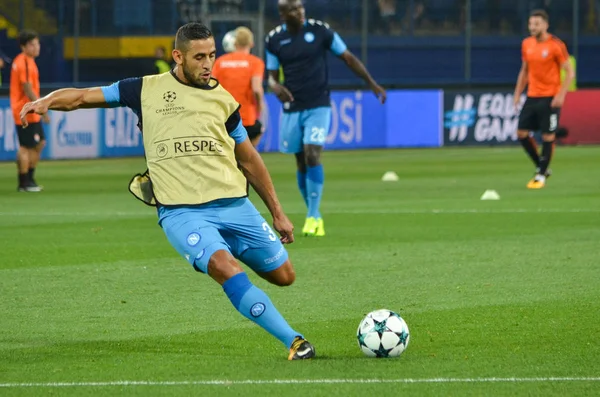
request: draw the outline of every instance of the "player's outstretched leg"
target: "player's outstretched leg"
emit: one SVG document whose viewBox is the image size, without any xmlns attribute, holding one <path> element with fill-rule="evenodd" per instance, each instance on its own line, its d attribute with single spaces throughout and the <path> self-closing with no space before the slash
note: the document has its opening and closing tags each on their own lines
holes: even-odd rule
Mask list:
<svg viewBox="0 0 600 397">
<path fill-rule="evenodd" d="M 235 308 L 243 315 L 260 326 L 283 343 L 291 351 L 288 359 L 292 360 L 310 358 L 314 357 L 314 348 L 304 338 L 301 334 L 292 329 L 283 317 L 277 310 L 267 295 L 260 289 L 252 284 L 233 256 L 225 250 L 219 250 L 212 255 L 208 264 L 208 274 L 219 283 Z"/>
<path fill-rule="evenodd" d="M 281 266 L 274 270 L 267 272 L 257 272 L 262 278 L 275 285 L 282 286 L 289 286 L 295 281 L 295 272 L 291 262 L 288 258 Z M 290 360 L 307 359 L 315 357 L 315 349 L 313 345 L 301 336 L 297 336 L 290 347 L 290 352 L 288 358 Z"/>
<path fill-rule="evenodd" d="M 323 166 L 320 161 L 322 146 L 314 145 L 305 145 L 305 150 L 307 170 L 307 182 L 308 210 L 307 217 L 303 233 L 309 236 L 325 236 L 324 222 L 320 212 L 320 205 L 323 191 L 324 179 L 324 173 Z"/>
</svg>

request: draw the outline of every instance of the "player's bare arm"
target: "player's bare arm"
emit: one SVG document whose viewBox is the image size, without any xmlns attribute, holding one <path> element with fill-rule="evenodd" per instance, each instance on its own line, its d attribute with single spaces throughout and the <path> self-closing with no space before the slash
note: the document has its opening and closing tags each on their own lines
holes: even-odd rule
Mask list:
<svg viewBox="0 0 600 397">
<path fill-rule="evenodd" d="M 70 88 L 57 90 L 41 98 L 25 104 L 19 115 L 24 126 L 27 126 L 26 115 L 29 113 L 45 114 L 48 110 L 69 111 L 85 108 L 93 108 L 108 107 L 103 92 L 99 87 L 93 88 L 78 89 Z"/>
<path fill-rule="evenodd" d="M 561 65 L 561 69 L 565 70 L 566 74 L 565 78 L 557 95 L 552 99 L 551 107 L 555 108 L 559 108 L 563 106 L 565 98 L 571 83 L 575 77 L 575 71 L 572 66 L 568 60 Z"/>
<path fill-rule="evenodd" d="M 26 96 L 32 101 L 34 101 L 38 99 L 37 95 L 35 94 L 33 90 L 32 85 L 30 82 L 27 82 L 23 83 L 23 90 Z"/>
<path fill-rule="evenodd" d="M 270 70 L 268 73 L 268 86 L 275 94 L 281 102 L 293 102 L 294 100 L 293 96 L 289 90 L 283 85 L 278 82 L 279 78 L 279 70 Z"/>
<path fill-rule="evenodd" d="M 525 88 L 527 84 L 527 79 L 528 67 L 527 62 L 522 62 L 522 64 L 517 80 L 514 93 L 514 105 L 516 109 L 519 105 L 520 101 L 520 97 Z"/>
<path fill-rule="evenodd" d="M 379 99 L 382 104 L 385 103 L 387 95 L 385 90 L 379 85 L 376 82 L 372 77 L 364 65 L 353 53 L 346 49 L 340 56 L 340 57 L 346 64 L 356 75 L 360 77 L 367 83 L 369 87 L 373 92 Z"/>
<path fill-rule="evenodd" d="M 255 100 L 256 105 L 258 114 L 262 114 L 264 103 L 264 91 L 262 82 L 262 78 L 258 76 L 253 76 L 251 79 L 251 86 Z"/>
<path fill-rule="evenodd" d="M 26 82 L 24 83 L 23 84 L 23 90 L 26 96 L 32 101 L 36 101 L 38 98 L 34 91 L 33 90 L 31 83 L 27 82 Z M 47 113 L 42 113 L 42 118 L 45 123 L 49 123 L 49 118 Z"/>
<path fill-rule="evenodd" d="M 277 197 L 273 183 L 269 173 L 261 157 L 252 145 L 249 139 L 247 139 L 240 144 L 236 145 L 235 152 L 236 157 L 245 176 L 261 198 L 269 210 L 273 218 L 273 227 L 281 236 L 281 242 L 285 244 L 294 242 L 293 225 L 285 214 Z"/>
</svg>

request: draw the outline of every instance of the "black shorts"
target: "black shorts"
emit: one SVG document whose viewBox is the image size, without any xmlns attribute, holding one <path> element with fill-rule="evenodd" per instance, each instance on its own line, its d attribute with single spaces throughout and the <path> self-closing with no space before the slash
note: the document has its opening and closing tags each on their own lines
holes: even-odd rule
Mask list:
<svg viewBox="0 0 600 397">
<path fill-rule="evenodd" d="M 552 108 L 551 103 L 554 97 L 527 97 L 520 114 L 518 124 L 518 130 L 538 131 L 542 133 L 554 133 L 557 131 L 558 127 L 560 112 L 560 108 Z"/>
<path fill-rule="evenodd" d="M 21 125 L 16 125 L 16 128 L 20 146 L 28 148 L 36 148 L 40 142 L 44 141 L 45 139 L 44 131 L 41 122 L 31 123 L 25 128 Z"/>
<path fill-rule="evenodd" d="M 250 126 L 243 126 L 246 128 L 248 135 L 251 140 L 257 137 L 262 134 L 262 123 L 258 120 L 256 120 L 255 124 Z"/>
</svg>

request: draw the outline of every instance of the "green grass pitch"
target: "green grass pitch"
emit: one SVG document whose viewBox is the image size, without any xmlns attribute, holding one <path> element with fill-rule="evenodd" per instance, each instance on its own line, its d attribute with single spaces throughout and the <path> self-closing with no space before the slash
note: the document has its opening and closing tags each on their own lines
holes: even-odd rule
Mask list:
<svg viewBox="0 0 600 397">
<path fill-rule="evenodd" d="M 544 190 L 531 191 L 524 188 L 534 169 L 520 148 L 482 148 L 325 152 L 326 185 L 323 206 L 327 236 L 321 239 L 298 237 L 288 249 L 297 271 L 297 282 L 289 288 L 272 287 L 251 273 L 251 280 L 268 293 L 284 316 L 316 346 L 318 358 L 308 362 L 288 362 L 285 347 L 236 312 L 217 284 L 193 270 L 169 245 L 156 221 L 155 213 L 128 193 L 127 184 L 132 174 L 144 170 L 143 159 L 44 162 L 38 169 L 38 180 L 47 189 L 39 194 L 16 193 L 15 165 L 0 164 L 0 395 L 138 396 L 239 395 L 306 396 L 429 395 L 599 395 L 600 387 L 600 147 L 558 147 L 552 166 L 554 173 Z M 397 359 L 366 359 L 356 344 L 356 327 L 367 312 L 384 307 L 401 313 L 412 331 L 407 351 Z M 305 213 L 296 185 L 293 157 L 266 153 L 266 160 L 283 205 L 300 231 Z M 500 201 L 479 201 L 486 188 L 499 192 Z M 399 182 L 381 182 L 385 171 L 396 171 Z M 254 192 L 250 197 L 264 211 Z"/>
</svg>

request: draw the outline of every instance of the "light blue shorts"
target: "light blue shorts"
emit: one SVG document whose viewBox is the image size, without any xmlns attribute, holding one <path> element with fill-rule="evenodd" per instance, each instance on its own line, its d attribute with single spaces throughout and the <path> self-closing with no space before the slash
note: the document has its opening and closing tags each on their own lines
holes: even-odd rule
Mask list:
<svg viewBox="0 0 600 397">
<path fill-rule="evenodd" d="M 332 112 L 330 107 L 321 107 L 317 108 L 295 112 L 283 113 L 282 116 L 280 130 L 280 134 L 279 151 L 285 153 L 298 153 L 303 151 L 303 145 L 309 144 L 323 146 L 325 142 L 330 129 Z"/>
<path fill-rule="evenodd" d="M 271 227 L 247 198 L 227 199 L 205 205 L 195 206 L 163 207 L 159 208 L 159 222 L 172 246 L 198 271 L 208 274 L 208 263 L 211 256 L 218 250 L 225 250 L 257 272 L 270 272 L 280 267 L 288 258 L 288 254 L 280 240 Z"/>
</svg>

